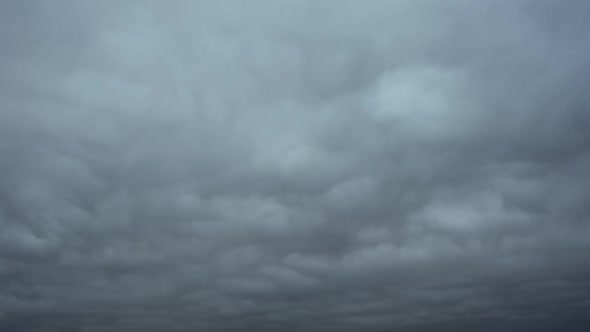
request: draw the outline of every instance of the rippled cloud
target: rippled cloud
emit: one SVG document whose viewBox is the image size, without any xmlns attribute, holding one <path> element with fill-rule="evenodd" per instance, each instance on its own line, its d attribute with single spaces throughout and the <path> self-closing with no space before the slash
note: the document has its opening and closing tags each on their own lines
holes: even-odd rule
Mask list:
<svg viewBox="0 0 590 332">
<path fill-rule="evenodd" d="M 585 331 L 590 325 L 586 313 L 590 306 L 590 99 L 586 90 L 590 83 L 590 4 L 580 0 L 450 1 L 229 0 L 225 1 L 30 1 L 0 3 L 0 329 L 15 331 L 417 331 Z"/>
</svg>

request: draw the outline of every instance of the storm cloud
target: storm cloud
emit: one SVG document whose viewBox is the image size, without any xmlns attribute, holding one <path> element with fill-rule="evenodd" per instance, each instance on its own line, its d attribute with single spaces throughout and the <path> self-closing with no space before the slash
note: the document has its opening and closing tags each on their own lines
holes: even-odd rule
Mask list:
<svg viewBox="0 0 590 332">
<path fill-rule="evenodd" d="M 31 332 L 68 331 L 262 331 L 587 331 L 590 327 L 590 71 L 590 2 L 582 0 L 448 0 L 334 0 L 120 1 L 0 1 L 0 330 Z"/>
</svg>

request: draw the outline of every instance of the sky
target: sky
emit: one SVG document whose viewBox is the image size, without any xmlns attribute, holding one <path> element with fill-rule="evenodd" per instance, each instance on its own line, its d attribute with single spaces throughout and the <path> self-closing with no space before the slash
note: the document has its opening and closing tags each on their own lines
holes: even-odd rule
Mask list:
<svg viewBox="0 0 590 332">
<path fill-rule="evenodd" d="M 336 332 L 590 331 L 590 84 L 590 1 L 579 0 L 103 0 L 0 1 L 0 330 L 19 332 Z"/>
</svg>

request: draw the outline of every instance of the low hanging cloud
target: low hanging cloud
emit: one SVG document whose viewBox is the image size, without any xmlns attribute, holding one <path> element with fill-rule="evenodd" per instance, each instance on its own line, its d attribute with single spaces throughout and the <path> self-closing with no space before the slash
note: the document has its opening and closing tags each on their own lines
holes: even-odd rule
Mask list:
<svg viewBox="0 0 590 332">
<path fill-rule="evenodd" d="M 484 331 L 586 331 L 590 325 L 590 254 L 590 60 L 590 3 L 581 0 L 449 1 L 230 0 L 226 1 L 29 1 L 0 3 L 0 330 L 32 332 L 65 331 Z"/>
</svg>

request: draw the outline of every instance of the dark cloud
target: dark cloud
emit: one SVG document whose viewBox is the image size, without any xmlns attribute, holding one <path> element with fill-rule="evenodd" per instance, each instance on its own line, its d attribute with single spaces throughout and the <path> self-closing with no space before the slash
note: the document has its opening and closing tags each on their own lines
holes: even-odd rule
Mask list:
<svg viewBox="0 0 590 332">
<path fill-rule="evenodd" d="M 586 331 L 590 325 L 586 313 L 590 308 L 590 145 L 589 50 L 590 7 L 586 1 L 384 1 L 270 1 L 36 1 L 0 2 L 0 329 L 15 331 L 412 331 Z"/>
</svg>

